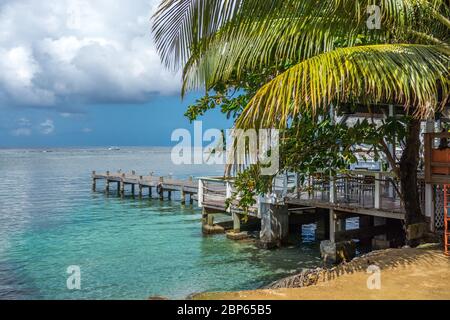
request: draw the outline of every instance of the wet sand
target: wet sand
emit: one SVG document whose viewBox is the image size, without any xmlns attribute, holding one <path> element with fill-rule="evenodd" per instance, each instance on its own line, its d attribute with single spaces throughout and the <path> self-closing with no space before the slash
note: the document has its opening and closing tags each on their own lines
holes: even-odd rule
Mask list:
<svg viewBox="0 0 450 320">
<path fill-rule="evenodd" d="M 333 300 L 348 299 L 352 300 L 373 299 L 377 300 L 386 299 L 407 300 L 411 299 L 432 300 L 450 299 L 450 258 L 443 255 L 442 250 L 433 247 L 411 249 L 411 248 L 376 251 L 330 270 L 322 271 L 316 284 L 308 287 L 259 290 L 218 293 L 205 293 L 194 296 L 194 299 L 210 299 L 251 300 L 277 299 L 286 300 Z M 375 274 L 367 272 L 368 267 L 372 265 L 379 266 L 380 289 L 376 289 L 377 278 Z M 368 289 L 368 280 L 370 276 L 369 284 L 373 289 Z"/>
</svg>

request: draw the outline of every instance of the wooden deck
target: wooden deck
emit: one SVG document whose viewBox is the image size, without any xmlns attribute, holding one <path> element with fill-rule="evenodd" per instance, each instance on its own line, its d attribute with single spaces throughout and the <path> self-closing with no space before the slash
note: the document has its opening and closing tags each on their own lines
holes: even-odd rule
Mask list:
<svg viewBox="0 0 450 320">
<path fill-rule="evenodd" d="M 299 209 L 305 208 L 316 208 L 331 209 L 345 213 L 371 216 L 385 218 L 404 220 L 405 213 L 397 191 L 399 185 L 392 173 L 363 170 L 351 170 L 337 176 L 332 179 L 318 175 L 313 175 L 302 184 L 292 177 L 286 177 L 281 185 L 274 184 L 273 191 L 277 198 L 289 206 Z M 209 209 L 233 212 L 238 210 L 237 208 L 225 209 L 225 201 L 234 191 L 233 180 L 225 180 L 221 178 L 200 178 L 200 185 L 203 190 L 199 194 L 199 206 Z M 252 215 L 259 217 L 259 202 L 252 209 Z M 424 202 L 424 195 L 421 195 L 421 202 Z"/>
<path fill-rule="evenodd" d="M 295 179 L 289 178 L 285 179 L 284 185 L 274 185 L 275 196 L 289 206 L 302 210 L 302 208 L 324 208 L 351 214 L 356 214 L 401 220 L 405 218 L 404 209 L 392 186 L 396 183 L 389 173 L 353 170 L 337 177 L 331 181 L 319 175 L 311 176 L 307 181 L 300 185 Z M 207 177 L 196 179 L 180 180 L 169 177 L 163 177 L 152 175 L 140 175 L 133 171 L 129 173 L 117 172 L 92 173 L 93 191 L 97 188 L 97 181 L 101 180 L 105 181 L 105 191 L 110 192 L 110 183 L 117 183 L 117 190 L 120 195 L 124 196 L 126 192 L 126 186 L 131 186 L 131 194 L 135 196 L 136 190 L 141 198 L 144 189 L 148 188 L 151 197 L 153 188 L 162 200 L 166 194 L 170 200 L 173 192 L 179 192 L 181 196 L 181 201 L 184 202 L 188 194 L 191 202 L 198 201 L 199 207 L 218 212 L 231 213 L 243 213 L 234 202 L 229 209 L 225 203 L 235 190 L 232 179 L 228 180 L 218 177 Z M 255 199 L 257 203 L 250 210 L 249 215 L 260 218 L 260 206 L 259 199 Z"/>
<path fill-rule="evenodd" d="M 105 191 L 109 192 L 111 183 L 117 183 L 117 190 L 121 196 L 125 196 L 125 188 L 127 185 L 131 186 L 131 191 L 132 195 L 135 195 L 135 191 L 137 186 L 139 196 L 143 197 L 143 189 L 148 188 L 150 197 L 152 194 L 153 187 L 162 199 L 164 196 L 164 192 L 168 192 L 168 197 L 171 198 L 171 192 L 180 192 L 182 202 L 185 202 L 185 196 L 189 194 L 191 202 L 197 198 L 195 196 L 198 192 L 198 180 L 191 179 L 187 180 L 182 180 L 174 179 L 171 177 L 163 177 L 152 175 L 139 175 L 135 172 L 127 173 L 118 172 L 112 173 L 113 172 L 98 173 L 94 171 L 92 174 L 92 187 L 95 192 L 97 188 L 97 181 L 101 180 L 105 180 Z"/>
</svg>

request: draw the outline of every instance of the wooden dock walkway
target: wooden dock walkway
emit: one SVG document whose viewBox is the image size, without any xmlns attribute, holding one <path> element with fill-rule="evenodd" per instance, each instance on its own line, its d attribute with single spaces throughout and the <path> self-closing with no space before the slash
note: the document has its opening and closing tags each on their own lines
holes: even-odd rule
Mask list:
<svg viewBox="0 0 450 320">
<path fill-rule="evenodd" d="M 148 189 L 148 194 L 151 198 L 154 189 L 158 195 L 160 199 L 164 199 L 164 192 L 166 192 L 168 200 L 172 198 L 172 192 L 179 192 L 181 196 L 181 202 L 185 204 L 187 195 L 191 204 L 194 201 L 198 192 L 198 180 L 191 178 L 187 180 L 178 180 L 171 177 L 164 177 L 156 176 L 152 174 L 144 176 L 145 175 L 138 175 L 134 170 L 130 173 L 116 172 L 112 172 L 108 171 L 104 173 L 98 173 L 94 171 L 92 173 L 92 187 L 93 191 L 97 191 L 97 181 L 101 180 L 105 181 L 105 192 L 109 193 L 111 183 L 117 183 L 117 191 L 121 197 L 125 196 L 126 190 L 126 186 L 131 186 L 131 194 L 135 197 L 137 188 L 138 194 L 142 199 L 144 193 L 144 189 Z"/>
<path fill-rule="evenodd" d="M 366 243 L 372 241 L 372 245 L 377 248 L 388 247 L 395 244 L 402 231 L 401 221 L 405 218 L 404 210 L 398 196 L 393 190 L 398 183 L 390 173 L 352 170 L 341 173 L 334 178 L 320 174 L 311 175 L 308 179 L 302 182 L 298 177 L 281 176 L 274 180 L 272 194 L 255 197 L 255 204 L 250 207 L 247 212 L 243 212 L 234 199 L 228 207 L 228 201 L 236 191 L 234 179 L 221 177 L 200 177 L 183 180 L 153 175 L 140 175 L 133 171 L 129 173 L 107 171 L 102 173 L 92 172 L 92 189 L 97 190 L 97 181 L 104 181 L 104 191 L 109 195 L 111 184 L 117 185 L 117 193 L 123 198 L 126 193 L 143 198 L 146 189 L 151 199 L 154 191 L 160 200 L 171 199 L 174 191 L 184 205 L 188 195 L 190 203 L 197 202 L 202 211 L 202 230 L 204 234 L 225 233 L 225 227 L 218 226 L 214 221 L 216 214 L 227 214 L 231 216 L 232 227 L 231 238 L 245 236 L 240 231 L 255 225 L 260 229 L 258 245 L 263 248 L 271 248 L 280 246 L 287 241 L 290 230 L 301 230 L 298 225 L 316 224 L 315 239 L 336 243 L 357 238 Z M 347 229 L 346 219 L 358 218 L 358 229 Z"/>
</svg>

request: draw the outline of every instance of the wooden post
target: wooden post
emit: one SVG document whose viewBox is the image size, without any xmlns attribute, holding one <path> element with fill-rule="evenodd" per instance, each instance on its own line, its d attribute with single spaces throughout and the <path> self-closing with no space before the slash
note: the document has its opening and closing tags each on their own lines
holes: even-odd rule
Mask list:
<svg viewBox="0 0 450 320">
<path fill-rule="evenodd" d="M 149 198 L 152 198 L 152 187 L 149 187 Z"/>
<path fill-rule="evenodd" d="M 120 193 L 121 197 L 124 197 L 125 193 L 125 184 L 124 182 L 125 174 L 122 174 L 122 178 L 120 184 Z"/>
<path fill-rule="evenodd" d="M 164 182 L 164 178 L 162 177 L 160 177 L 159 180 L 159 196 L 161 201 L 164 200 L 164 192 L 162 184 Z"/>
<path fill-rule="evenodd" d="M 132 196 L 134 197 L 135 195 L 135 185 L 133 182 L 131 185 Z"/>
<path fill-rule="evenodd" d="M 95 192 L 96 190 L 96 181 L 95 174 L 96 176 L 96 171 L 92 171 L 92 191 Z"/>
<path fill-rule="evenodd" d="M 117 192 L 120 196 L 120 192 L 121 184 L 120 182 L 117 182 Z"/>
<path fill-rule="evenodd" d="M 376 209 L 380 209 L 381 207 L 381 177 L 380 173 L 375 173 L 375 182 L 374 207 Z"/>
<path fill-rule="evenodd" d="M 206 208 L 202 208 L 202 225 L 206 225 L 207 223 L 208 216 L 208 212 L 207 212 Z"/>
<path fill-rule="evenodd" d="M 230 182 L 228 180 L 226 183 L 226 199 L 230 199 L 232 196 L 232 186 Z M 231 212 L 231 204 L 230 207 L 226 210 L 229 212 Z"/>
<path fill-rule="evenodd" d="M 330 194 L 329 201 L 331 204 L 335 204 L 336 202 L 336 184 L 335 177 L 331 175 L 330 176 Z"/>
<path fill-rule="evenodd" d="M 199 179 L 198 182 L 198 207 L 202 208 L 203 206 L 203 195 L 204 183 L 202 179 Z"/>
<path fill-rule="evenodd" d="M 232 213 L 233 223 L 233 230 L 235 233 L 239 233 L 240 231 L 241 226 L 241 222 L 240 215 L 234 212 Z"/>
<path fill-rule="evenodd" d="M 336 227 L 336 221 L 334 209 L 330 209 L 329 216 L 330 221 L 329 222 L 329 227 L 330 235 L 329 237 L 330 241 L 334 242 L 336 241 L 335 237 Z"/>
<path fill-rule="evenodd" d="M 142 174 L 139 179 L 139 185 L 138 183 L 139 193 L 139 198 L 142 199 L 143 195 L 143 187 L 141 183 L 143 179 L 143 178 Z"/>
<path fill-rule="evenodd" d="M 207 225 L 212 227 L 213 225 L 214 227 L 214 215 L 212 214 L 208 214 L 207 217 Z"/>
<path fill-rule="evenodd" d="M 183 186 L 181 189 L 181 203 L 184 204 L 186 203 L 186 196 Z"/>
<path fill-rule="evenodd" d="M 110 182 L 108 178 L 106 178 L 105 191 L 106 194 L 109 194 L 110 190 Z M 108 170 L 106 173 L 107 177 L 108 175 L 109 177 L 110 173 Z"/>
<path fill-rule="evenodd" d="M 125 184 L 122 180 L 122 182 L 120 182 L 120 196 L 123 197 L 124 197 L 125 193 Z"/>
<path fill-rule="evenodd" d="M 172 192 L 170 191 L 168 191 L 168 200 L 171 200 L 172 196 Z"/>
</svg>

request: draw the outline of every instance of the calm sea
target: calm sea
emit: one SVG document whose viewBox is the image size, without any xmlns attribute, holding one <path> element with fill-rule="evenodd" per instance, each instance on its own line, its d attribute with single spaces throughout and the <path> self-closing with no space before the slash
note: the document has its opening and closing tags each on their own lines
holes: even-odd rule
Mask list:
<svg viewBox="0 0 450 320">
<path fill-rule="evenodd" d="M 93 149 L 29 150 L 0 150 L 0 299 L 145 299 L 153 294 L 181 299 L 194 292 L 254 289 L 302 269 L 321 265 L 317 245 L 311 241 L 311 230 L 307 229 L 290 247 L 272 251 L 257 250 L 253 244 L 235 242 L 226 239 L 223 235 L 204 237 L 201 232 L 201 211 L 195 206 L 182 206 L 178 201 L 140 200 L 129 198 L 121 199 L 112 194 L 108 197 L 102 192 L 92 193 L 90 174 L 92 170 L 102 171 L 119 169 L 146 174 L 152 171 L 159 175 L 171 174 L 181 179 L 189 176 L 222 175 L 223 169 L 218 166 L 176 166 L 171 163 L 169 148 L 125 148 L 115 151 Z M 81 290 L 68 290 L 66 282 L 68 277 L 67 270 L 68 266 L 79 266 L 81 273 Z"/>
</svg>

